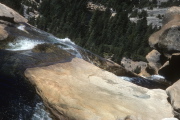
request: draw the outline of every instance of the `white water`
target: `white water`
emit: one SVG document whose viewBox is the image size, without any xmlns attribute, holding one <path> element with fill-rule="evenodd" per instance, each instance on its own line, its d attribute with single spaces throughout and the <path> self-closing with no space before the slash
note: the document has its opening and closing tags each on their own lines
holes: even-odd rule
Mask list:
<svg viewBox="0 0 180 120">
<path fill-rule="evenodd" d="M 60 42 L 67 43 L 69 43 L 75 45 L 75 43 L 73 42 L 68 38 L 61 39 L 56 37 L 53 37 Z"/>
<path fill-rule="evenodd" d="M 119 76 L 120 78 L 126 81 L 132 82 L 131 81 L 132 79 L 128 77 L 123 76 Z"/>
<path fill-rule="evenodd" d="M 33 49 L 36 45 L 46 43 L 53 43 L 51 44 L 55 43 L 55 44 L 59 43 L 58 47 L 59 47 L 64 50 L 65 50 L 73 55 L 74 55 L 79 58 L 83 58 L 82 56 L 76 48 L 76 44 L 69 39 L 70 38 L 65 38 L 61 39 L 54 36 L 53 35 L 40 30 L 34 27 L 32 27 L 33 31 L 37 32 L 40 36 L 46 36 L 44 37 L 48 39 L 48 41 L 38 40 L 34 40 L 26 38 L 20 37 L 15 41 L 19 41 L 17 42 L 13 42 L 8 44 L 7 50 L 15 51 L 24 50 L 28 50 Z M 20 25 L 16 27 L 18 28 L 17 29 L 27 32 L 25 29 L 26 26 L 24 25 Z"/>
<path fill-rule="evenodd" d="M 74 55 L 79 58 L 84 58 L 82 56 L 76 48 L 76 44 L 73 42 L 68 38 L 61 39 L 54 36 L 50 34 L 49 35 L 50 40 L 51 39 L 53 43 L 59 43 L 63 45 L 65 46 L 63 46 L 59 45 L 60 48 L 67 51 L 68 52 Z"/>
<path fill-rule="evenodd" d="M 25 31 L 25 25 L 19 25 L 17 28 L 20 30 Z"/>
<path fill-rule="evenodd" d="M 151 78 L 154 79 L 160 80 L 161 79 L 165 79 L 163 76 L 159 75 L 152 75 Z"/>
<path fill-rule="evenodd" d="M 46 42 L 42 40 L 29 39 L 29 38 L 22 37 L 18 37 L 17 39 L 12 42 L 9 42 L 6 48 L 6 50 L 15 51 L 28 50 L 33 49 L 36 45 L 45 43 L 49 43 L 50 42 Z M 61 45 L 57 45 L 62 49 L 65 50 L 70 53 L 74 55 L 79 58 L 82 58 L 81 54 L 78 51 L 75 47 L 75 43 L 73 42 L 68 38 L 60 39 L 53 36 L 48 36 L 50 39 L 51 41 L 52 39 L 52 43 L 58 43 Z M 18 28 L 20 29 L 22 29 L 24 28 L 21 26 L 22 28 Z"/>
<path fill-rule="evenodd" d="M 165 78 L 163 76 L 159 75 L 153 75 L 149 77 L 145 77 L 141 76 L 144 78 L 150 80 L 165 80 Z M 128 77 L 120 76 L 118 76 L 124 80 L 129 81 L 131 82 L 132 78 Z"/>
<path fill-rule="evenodd" d="M 34 48 L 36 45 L 44 43 L 44 42 L 36 40 L 26 38 L 22 37 L 19 38 L 15 40 L 16 41 L 10 42 L 8 43 L 7 48 L 6 50 L 17 51 L 24 50 L 28 50 Z"/>
<path fill-rule="evenodd" d="M 150 80 L 161 81 L 166 81 L 165 77 L 164 77 L 160 75 L 153 75 L 149 77 L 143 77 Z"/>
<path fill-rule="evenodd" d="M 38 103 L 37 102 L 33 116 L 31 119 L 32 120 L 51 120 L 53 119 L 48 116 L 50 115 L 46 110 L 45 112 L 45 108 L 42 102 Z"/>
</svg>

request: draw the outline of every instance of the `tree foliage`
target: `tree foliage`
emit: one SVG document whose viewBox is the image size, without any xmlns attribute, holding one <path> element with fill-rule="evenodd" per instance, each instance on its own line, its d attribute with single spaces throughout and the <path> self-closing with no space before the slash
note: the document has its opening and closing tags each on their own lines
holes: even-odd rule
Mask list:
<svg viewBox="0 0 180 120">
<path fill-rule="evenodd" d="M 100 55 L 113 55 L 113 60 L 120 63 L 121 58 L 125 56 L 126 57 L 131 58 L 135 60 L 141 60 L 146 61 L 144 56 L 148 53 L 150 49 L 148 43 L 148 37 L 155 29 L 152 28 L 152 26 L 147 26 L 147 21 L 146 19 L 147 13 L 144 11 L 138 14 L 140 20 L 136 23 L 131 22 L 129 19 L 128 14 L 132 12 L 133 5 L 139 5 L 138 1 L 131 2 L 131 0 L 92 0 L 92 2 L 98 4 L 102 4 L 106 7 L 106 11 L 92 10 L 87 10 L 87 2 L 89 1 L 83 0 L 43 0 L 38 10 L 41 14 L 40 18 L 34 19 L 30 19 L 31 23 L 37 25 L 37 27 L 46 31 L 50 32 L 58 37 L 68 37 L 79 45 L 96 53 Z M 112 17 L 112 12 L 116 12 L 116 16 Z"/>
<path fill-rule="evenodd" d="M 148 43 L 148 37 L 157 29 L 153 29 L 152 26 L 148 26 L 146 18 L 147 14 L 145 10 L 137 14 L 140 19 L 137 23 L 134 23 L 129 20 L 129 13 L 131 13 L 134 6 L 139 6 L 143 4 L 136 0 L 132 2 L 131 0 L 90 0 L 94 3 L 98 5 L 103 5 L 106 7 L 106 11 L 95 10 L 91 10 L 87 9 L 87 4 L 88 0 L 43 0 L 40 7 L 38 9 L 41 15 L 37 19 L 31 18 L 30 22 L 35 25 L 39 28 L 43 30 L 47 31 L 61 38 L 68 37 L 79 45 L 96 53 L 102 56 L 105 55 L 113 56 L 113 60 L 120 63 L 121 58 L 125 56 L 126 57 L 131 58 L 135 60 L 141 60 L 145 61 L 145 56 L 150 50 Z M 113 12 L 117 14 L 115 16 L 111 16 Z"/>
</svg>

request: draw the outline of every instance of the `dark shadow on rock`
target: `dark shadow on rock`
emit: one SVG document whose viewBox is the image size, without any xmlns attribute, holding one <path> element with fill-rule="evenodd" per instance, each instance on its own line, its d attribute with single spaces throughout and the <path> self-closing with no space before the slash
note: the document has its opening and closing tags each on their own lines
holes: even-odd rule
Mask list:
<svg viewBox="0 0 180 120">
<path fill-rule="evenodd" d="M 159 70 L 159 74 L 165 77 L 167 80 L 172 82 L 173 83 L 177 81 L 179 78 L 180 80 L 180 56 L 175 54 L 173 55 L 172 56 L 170 60 L 169 59 L 169 64 L 165 66 L 164 66 Z"/>
<path fill-rule="evenodd" d="M 152 80 L 140 77 L 133 77 L 128 79 L 130 79 L 130 83 L 131 82 L 139 86 L 144 87 L 150 89 L 164 89 L 164 90 L 168 87 L 169 87 L 170 84 L 167 82 L 166 81 L 162 81 Z"/>
</svg>

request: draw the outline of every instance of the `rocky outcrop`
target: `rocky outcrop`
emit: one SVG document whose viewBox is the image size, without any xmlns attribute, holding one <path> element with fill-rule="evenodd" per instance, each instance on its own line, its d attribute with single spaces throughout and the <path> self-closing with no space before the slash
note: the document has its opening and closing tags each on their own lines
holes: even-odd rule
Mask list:
<svg viewBox="0 0 180 120">
<path fill-rule="evenodd" d="M 121 120 L 133 118 L 139 120 L 160 120 L 164 118 L 169 118 L 173 116 L 171 107 L 167 101 L 167 96 L 164 90 L 157 89 L 151 90 L 144 88 L 123 80 L 119 78 L 113 74 L 103 70 L 81 59 L 75 58 L 70 62 L 60 63 L 44 67 L 29 68 L 25 71 L 25 75 L 28 79 L 35 87 L 38 93 L 44 101 L 44 102 L 49 109 L 58 119 L 69 120 Z"/>
<path fill-rule="evenodd" d="M 179 78 L 180 80 L 180 73 L 179 75 L 180 67 L 180 62 L 179 64 L 180 58 L 180 53 L 174 53 L 176 54 L 172 54 L 172 56 L 170 60 L 164 64 L 162 68 L 160 68 L 159 73 L 159 74 L 163 75 L 166 79 L 173 82 L 173 83 L 177 81 Z"/>
<path fill-rule="evenodd" d="M 150 36 L 149 41 L 150 46 L 156 49 L 157 54 L 151 57 L 153 59 L 148 58 L 148 55 L 147 57 L 148 63 L 149 61 L 149 66 L 151 66 L 151 68 L 154 68 L 156 72 L 157 73 L 165 77 L 167 80 L 172 82 L 173 83 L 180 79 L 179 72 L 178 73 L 179 69 L 180 66 L 178 60 L 179 62 L 180 44 L 179 40 L 180 41 L 179 37 L 180 33 L 180 7 L 171 7 L 166 13 L 164 19 L 164 25 L 159 31 L 155 33 Z M 162 64 L 162 68 L 161 66 Z"/>
<path fill-rule="evenodd" d="M 27 23 L 27 19 L 26 19 L 12 9 L 8 7 L 3 4 L 0 3 L 0 20 L 6 21 L 12 23 L 18 23 L 22 22 L 23 23 Z"/>
<path fill-rule="evenodd" d="M 7 28 L 10 24 L 11 26 L 15 24 L 22 23 L 27 23 L 27 19 L 26 19 L 12 9 L 8 7 L 3 4 L 0 3 L 0 40 L 6 40 L 4 39 L 8 38 L 9 32 L 7 29 Z"/>
<path fill-rule="evenodd" d="M 123 65 L 125 69 L 136 73 L 138 74 L 142 72 L 144 69 L 145 71 L 146 66 L 147 68 L 147 63 L 146 62 L 138 61 L 139 62 L 133 61 L 130 59 L 123 57 L 123 59 L 121 61 L 122 67 Z"/>
<path fill-rule="evenodd" d="M 176 116 L 179 120 L 180 118 L 180 95 L 179 97 L 180 93 L 180 86 L 179 88 L 180 84 L 180 80 L 178 81 L 168 88 L 166 90 L 170 100 L 170 102 L 172 105 L 174 109 L 175 118 Z"/>
<path fill-rule="evenodd" d="M 180 19 L 180 8 L 176 6 L 174 6 L 170 8 L 166 11 L 166 15 L 165 13 L 162 23 L 163 21 L 163 25 L 167 24 L 168 22 L 173 20 L 174 22 L 178 22 Z"/>
<path fill-rule="evenodd" d="M 148 62 L 149 67 L 150 67 L 154 70 L 154 74 L 158 74 L 158 69 L 162 66 L 161 63 L 161 55 L 157 50 L 153 50 L 149 53 L 148 54 L 146 57 L 146 58 Z"/>
<path fill-rule="evenodd" d="M 169 17 L 165 17 L 166 24 L 157 32 L 151 35 L 149 39 L 149 43 L 151 47 L 155 48 L 157 50 L 161 53 L 163 53 L 166 57 L 170 58 L 172 53 L 175 53 L 180 52 L 180 41 L 179 37 L 180 31 L 179 32 L 180 26 L 180 19 L 179 14 L 180 8 L 178 7 L 171 7 L 167 13 L 167 16 L 172 15 Z"/>
</svg>

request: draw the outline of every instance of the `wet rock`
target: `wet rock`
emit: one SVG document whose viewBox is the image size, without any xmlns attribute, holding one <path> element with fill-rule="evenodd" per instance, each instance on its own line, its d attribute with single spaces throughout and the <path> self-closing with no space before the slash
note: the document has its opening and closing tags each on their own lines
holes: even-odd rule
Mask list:
<svg viewBox="0 0 180 120">
<path fill-rule="evenodd" d="M 60 54 L 60 51 L 63 55 L 63 53 L 68 54 L 67 52 L 61 49 L 56 45 L 48 43 L 42 43 L 44 44 L 39 44 L 35 46 L 32 50 L 34 53 L 55 53 L 59 52 Z"/>
<path fill-rule="evenodd" d="M 38 93 L 44 101 L 44 102 L 49 109 L 58 119 L 69 120 L 96 120 L 94 119 L 103 120 L 122 120 L 126 118 L 129 119 L 128 115 L 133 116 L 138 118 L 138 120 L 160 120 L 164 118 L 168 118 L 173 117 L 172 110 L 170 105 L 167 100 L 167 96 L 164 90 L 157 89 L 151 90 L 144 88 L 123 80 L 119 78 L 113 74 L 103 70 L 83 60 L 75 57 L 72 61 L 63 63 L 56 64 L 45 67 L 41 67 L 29 68 L 25 71 L 25 75 L 34 86 L 35 86 Z"/>
</svg>

